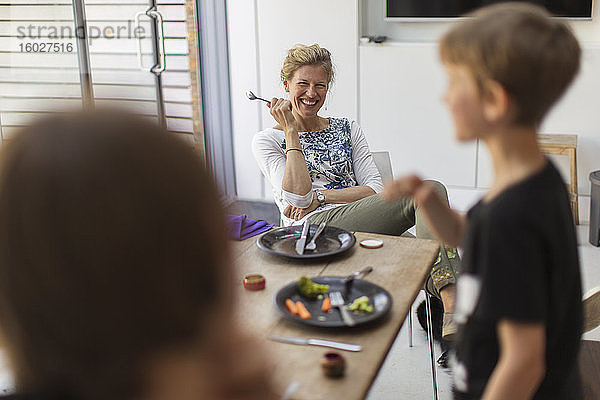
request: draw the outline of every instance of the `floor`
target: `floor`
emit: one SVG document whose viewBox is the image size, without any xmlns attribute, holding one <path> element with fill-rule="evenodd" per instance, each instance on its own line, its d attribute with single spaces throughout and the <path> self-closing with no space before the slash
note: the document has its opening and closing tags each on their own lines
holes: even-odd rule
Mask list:
<svg viewBox="0 0 600 400">
<path fill-rule="evenodd" d="M 426 335 L 415 320 L 417 315 L 413 314 L 413 348 L 408 347 L 408 334 L 407 323 L 403 327 L 390 352 L 366 400 L 433 399 L 431 372 Z M 600 247 L 593 247 L 588 240 L 588 225 L 579 225 L 577 228 L 582 275 L 584 293 L 593 287 L 600 286 Z M 437 368 L 439 400 L 448 400 L 452 398 L 451 389 L 451 376 L 448 370 Z M 584 335 L 583 339 L 590 340 L 600 340 L 600 327 Z M 419 297 L 413 307 L 413 312 L 420 301 Z M 438 345 L 436 351 L 436 358 L 441 353 Z"/>
<path fill-rule="evenodd" d="M 413 347 L 408 347 L 408 323 L 403 327 L 367 397 L 368 400 L 428 399 L 433 398 L 430 364 L 426 336 L 424 332 L 419 326 L 415 314 L 413 314 Z M 582 270 L 583 287 L 584 292 L 592 288 L 600 285 L 600 248 L 592 246 L 588 241 L 588 225 L 579 225 L 577 229 Z M 448 370 L 437 368 L 439 400 L 448 400 L 452 398 L 451 391 L 451 376 Z M 0 353 L 0 394 L 13 387 L 12 376 L 7 371 L 7 365 L 2 353 Z M 600 327 L 584 335 L 583 339 L 592 340 L 600 340 Z M 254 218 L 259 218 L 246 208 L 242 207 L 232 210 L 241 213 L 245 213 Z M 422 293 L 413 306 L 413 313 L 422 298 Z M 439 346 L 436 346 L 436 359 L 440 352 Z M 266 207 L 267 214 L 273 212 Z"/>
</svg>

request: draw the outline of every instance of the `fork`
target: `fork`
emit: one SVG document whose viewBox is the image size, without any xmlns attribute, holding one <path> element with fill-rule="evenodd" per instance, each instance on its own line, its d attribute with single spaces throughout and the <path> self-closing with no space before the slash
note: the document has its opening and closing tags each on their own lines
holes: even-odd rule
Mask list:
<svg viewBox="0 0 600 400">
<path fill-rule="evenodd" d="M 340 310 L 341 315 L 344 322 L 347 326 L 354 326 L 355 322 L 352 318 L 348 310 L 346 309 L 344 300 L 340 291 L 334 291 L 329 293 L 329 297 L 331 301 L 331 306 L 336 307 Z"/>
<path fill-rule="evenodd" d="M 311 251 L 316 249 L 316 240 L 325 228 L 326 222 L 325 222 L 320 223 L 320 224 L 311 240 L 305 247 L 306 250 L 310 250 Z"/>
</svg>

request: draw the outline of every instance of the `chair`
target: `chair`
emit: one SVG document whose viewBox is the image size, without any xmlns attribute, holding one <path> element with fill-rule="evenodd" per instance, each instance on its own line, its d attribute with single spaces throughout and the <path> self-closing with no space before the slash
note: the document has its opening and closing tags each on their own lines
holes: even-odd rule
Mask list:
<svg viewBox="0 0 600 400">
<path fill-rule="evenodd" d="M 578 196 L 577 169 L 576 150 L 577 152 L 577 135 L 553 134 L 538 134 L 538 142 L 542 153 L 547 154 L 565 155 L 569 157 L 570 167 L 570 182 L 567 186 L 569 192 L 573 218 L 576 225 L 579 225 Z"/>
<path fill-rule="evenodd" d="M 432 379 L 434 398 L 436 400 L 438 399 L 438 393 L 437 374 L 435 362 L 432 316 L 431 310 L 430 293 L 425 289 L 421 289 L 425 292 L 426 304 L 427 328 L 427 336 L 431 363 Z M 390 156 L 389 152 L 385 151 L 371 153 L 374 161 L 384 182 L 393 179 L 393 173 Z M 408 313 L 409 335 L 409 347 L 413 347 L 413 330 L 412 305 L 411 305 Z M 415 236 L 406 231 L 402 236 L 407 237 L 413 237 Z"/>
<path fill-rule="evenodd" d="M 583 390 L 584 398 L 586 400 L 592 400 L 600 398 L 600 381 L 597 376 L 600 376 L 600 341 L 582 340 L 578 360 Z"/>
<path fill-rule="evenodd" d="M 393 179 L 393 173 L 390 156 L 389 152 L 385 151 L 378 152 L 372 152 L 371 154 L 378 170 L 379 170 L 381 176 L 383 181 L 385 182 L 389 180 Z"/>
<path fill-rule="evenodd" d="M 584 318 L 584 327 L 583 331 L 586 332 L 590 331 L 594 329 L 600 325 L 600 285 L 590 290 L 585 294 L 583 298 Z"/>
<path fill-rule="evenodd" d="M 579 367 L 585 400 L 600 399 L 600 380 L 597 379 L 600 374 L 600 341 L 582 340 L 579 356 Z M 583 301 L 584 315 L 584 332 L 590 331 L 596 328 L 600 325 L 600 286 L 592 289 L 584 295 Z"/>
<path fill-rule="evenodd" d="M 381 151 L 379 152 L 372 152 L 371 154 L 378 170 L 384 183 L 385 182 L 393 179 L 393 172 L 389 152 L 385 151 Z M 405 232 L 400 236 L 405 237 L 415 238 L 415 236 L 409 232 Z M 411 342 L 410 346 L 412 347 L 412 338 L 410 338 Z M 411 330 L 412 333 L 412 327 Z"/>
</svg>

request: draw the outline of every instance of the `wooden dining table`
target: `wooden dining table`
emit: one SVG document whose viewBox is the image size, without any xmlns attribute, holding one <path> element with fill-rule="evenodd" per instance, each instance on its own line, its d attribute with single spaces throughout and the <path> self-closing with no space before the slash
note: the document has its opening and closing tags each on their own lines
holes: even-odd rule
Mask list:
<svg viewBox="0 0 600 400">
<path fill-rule="evenodd" d="M 341 255 L 320 259 L 292 259 L 270 255 L 258 248 L 256 237 L 232 243 L 232 252 L 235 269 L 233 276 L 237 301 L 236 320 L 242 330 L 262 342 L 273 365 L 273 384 L 278 393 L 282 394 L 291 382 L 299 382 L 299 388 L 292 398 L 298 400 L 339 399 L 349 400 L 365 398 L 398 334 L 410 308 L 423 284 L 439 249 L 439 242 L 429 240 L 355 232 L 357 244 Z M 370 265 L 374 270 L 363 279 L 383 287 L 391 294 L 393 301 L 391 310 L 385 318 L 365 326 L 334 328 L 311 327 L 282 317 L 274 302 L 274 297 L 279 289 L 303 276 L 344 276 Z M 275 342 L 268 339 L 269 335 L 315 338 L 346 342 L 361 345 L 363 349 L 359 352 L 349 352 L 313 346 L 297 345 Z M 321 370 L 320 361 L 324 354 L 331 351 L 342 354 L 346 361 L 345 376 L 335 379 L 326 377 Z M 255 291 L 245 290 L 242 284 L 245 275 L 257 273 L 266 277 L 266 286 L 264 290 Z M 370 249 L 359 246 L 359 241 L 374 238 L 383 240 L 383 247 L 376 249 Z"/>
</svg>

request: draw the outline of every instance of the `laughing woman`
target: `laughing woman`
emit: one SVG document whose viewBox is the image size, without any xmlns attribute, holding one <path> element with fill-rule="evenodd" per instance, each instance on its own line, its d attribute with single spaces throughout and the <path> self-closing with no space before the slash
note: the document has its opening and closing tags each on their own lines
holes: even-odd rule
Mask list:
<svg viewBox="0 0 600 400">
<path fill-rule="evenodd" d="M 330 52 L 316 44 L 310 46 L 297 45 L 290 49 L 281 69 L 281 82 L 290 99 L 273 98 L 270 104 L 270 112 L 277 124 L 273 127 L 259 132 L 253 139 L 253 152 L 262 172 L 272 185 L 275 200 L 281 212 L 284 225 L 299 224 L 308 218 L 313 225 L 325 221 L 330 225 L 351 231 L 359 231 L 395 235 L 400 235 L 416 224 L 417 237 L 433 238 L 410 197 L 404 198 L 388 204 L 378 195 L 383 189 L 382 179 L 371 155 L 365 136 L 357 122 L 344 118 L 322 117 L 317 114 L 324 104 L 334 74 Z M 454 300 L 455 269 L 458 259 L 455 249 L 442 249 L 428 281 L 428 288 L 442 299 L 446 313 L 444 317 L 444 336 L 449 338 L 454 332 L 451 316 Z M 439 182 L 430 182 L 430 188 L 448 201 L 445 188 Z"/>
</svg>

